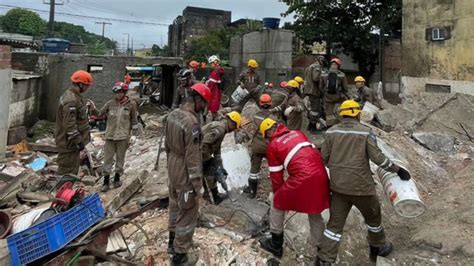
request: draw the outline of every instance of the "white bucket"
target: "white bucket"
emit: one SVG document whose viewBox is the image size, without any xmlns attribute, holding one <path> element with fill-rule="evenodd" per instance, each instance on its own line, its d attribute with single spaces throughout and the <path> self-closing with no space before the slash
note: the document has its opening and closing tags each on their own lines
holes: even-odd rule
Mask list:
<svg viewBox="0 0 474 266">
<path fill-rule="evenodd" d="M 373 120 L 375 115 L 380 109 L 374 105 L 367 101 L 366 101 L 363 108 L 361 112 L 361 121 L 369 122 Z"/>
<path fill-rule="evenodd" d="M 401 180 L 397 174 L 386 171 L 382 168 L 378 167 L 376 172 L 380 179 L 384 188 L 386 195 L 391 203 L 396 213 L 401 216 L 407 218 L 413 218 L 417 217 L 421 215 L 425 212 L 426 208 L 423 202 L 420 198 L 415 182 L 411 179 L 407 181 Z M 399 166 L 405 169 L 407 167 Z M 400 165 L 399 161 L 395 162 Z"/>
<path fill-rule="evenodd" d="M 240 86 L 239 85 L 233 93 L 232 92 L 231 98 L 233 102 L 233 103 L 237 103 L 237 104 L 241 102 L 249 93 L 248 91 Z"/>
</svg>

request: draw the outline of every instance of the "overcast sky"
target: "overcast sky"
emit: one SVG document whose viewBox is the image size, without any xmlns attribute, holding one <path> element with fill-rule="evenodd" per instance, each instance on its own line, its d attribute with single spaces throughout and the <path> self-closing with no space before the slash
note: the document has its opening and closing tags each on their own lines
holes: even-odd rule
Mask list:
<svg viewBox="0 0 474 266">
<path fill-rule="evenodd" d="M 127 36 L 123 33 L 129 33 L 134 40 L 134 48 L 151 47 L 152 44 L 167 44 L 167 35 L 168 27 L 178 15 L 182 14 L 182 10 L 187 6 L 191 6 L 227 10 L 232 11 L 232 21 L 242 18 L 259 19 L 266 17 L 278 17 L 287 10 L 287 6 L 277 0 L 179 0 L 56 0 L 56 2 L 65 4 L 56 6 L 56 11 L 73 14 L 99 17 L 104 19 L 80 18 L 57 14 L 55 20 L 68 22 L 84 26 L 86 30 L 101 35 L 102 25 L 95 23 L 100 21 L 111 22 L 113 25 L 106 25 L 105 35 L 117 41 L 120 46 L 127 41 Z M 9 5 L 48 11 L 50 5 L 42 3 L 50 0 L 0 0 L 0 13 L 5 14 L 9 9 L 1 5 Z M 166 24 L 164 25 L 149 25 L 107 20 L 106 18 L 143 21 Z M 48 12 L 38 12 L 43 19 L 48 20 Z M 285 20 L 289 22 L 292 18 L 282 18 L 281 26 Z"/>
</svg>

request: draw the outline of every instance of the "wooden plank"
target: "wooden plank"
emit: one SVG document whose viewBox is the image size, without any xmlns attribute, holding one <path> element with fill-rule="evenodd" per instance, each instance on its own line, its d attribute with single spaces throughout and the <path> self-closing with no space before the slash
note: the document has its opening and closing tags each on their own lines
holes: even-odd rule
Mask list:
<svg viewBox="0 0 474 266">
<path fill-rule="evenodd" d="M 123 206 L 140 188 L 143 185 L 149 174 L 149 172 L 145 170 L 139 172 L 135 178 L 127 185 L 125 185 L 121 191 L 113 197 L 113 198 L 110 202 L 105 205 L 107 205 L 107 209 L 110 214 L 113 214 Z"/>
</svg>

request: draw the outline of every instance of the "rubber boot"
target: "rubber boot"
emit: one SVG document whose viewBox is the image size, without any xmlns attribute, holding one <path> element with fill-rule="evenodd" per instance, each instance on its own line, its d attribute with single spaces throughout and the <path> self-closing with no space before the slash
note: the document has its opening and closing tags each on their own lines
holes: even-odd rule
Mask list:
<svg viewBox="0 0 474 266">
<path fill-rule="evenodd" d="M 103 184 L 103 186 L 101 188 L 101 192 L 107 192 L 109 190 L 110 176 L 108 175 L 106 175 L 102 178 L 104 179 Z"/>
<path fill-rule="evenodd" d="M 184 253 L 176 253 L 173 256 L 171 263 L 171 265 L 176 266 L 194 265 L 196 264 L 198 260 L 198 256 L 196 255 L 192 255 Z"/>
<path fill-rule="evenodd" d="M 219 205 L 226 197 L 225 195 L 221 194 L 218 192 L 218 188 L 217 187 L 212 189 L 211 188 L 211 192 L 213 197 L 214 203 L 215 205 Z"/>
<path fill-rule="evenodd" d="M 249 198 L 255 198 L 257 193 L 258 185 L 259 182 L 258 179 L 248 179 L 248 186 L 244 187 L 243 192 L 247 194 Z"/>
<path fill-rule="evenodd" d="M 318 255 L 315 260 L 315 266 L 330 266 L 331 264 L 332 263 L 323 260 L 322 261 Z"/>
<path fill-rule="evenodd" d="M 171 255 L 174 255 L 175 253 L 174 246 L 175 232 L 169 232 L 169 237 L 167 253 Z"/>
<path fill-rule="evenodd" d="M 275 256 L 279 258 L 281 258 L 283 254 L 283 237 L 284 237 L 283 233 L 281 234 L 271 233 L 272 237 L 270 238 L 264 238 L 259 240 L 261 247 L 271 253 Z"/>
<path fill-rule="evenodd" d="M 113 181 L 114 188 L 119 188 L 122 184 L 121 180 L 120 179 L 120 174 L 116 173 L 114 177 L 114 183 Z"/>
<path fill-rule="evenodd" d="M 383 246 L 381 247 L 376 247 L 371 245 L 369 246 L 370 252 L 370 259 L 372 262 L 376 262 L 377 258 L 377 256 L 385 257 L 389 255 L 392 251 L 393 250 L 393 246 L 392 243 L 388 242 Z"/>
</svg>

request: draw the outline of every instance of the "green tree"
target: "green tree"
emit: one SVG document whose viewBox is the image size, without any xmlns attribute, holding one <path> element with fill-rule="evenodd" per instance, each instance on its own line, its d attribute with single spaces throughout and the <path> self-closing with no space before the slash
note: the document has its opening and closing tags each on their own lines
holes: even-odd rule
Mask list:
<svg viewBox="0 0 474 266">
<path fill-rule="evenodd" d="M 229 55 L 230 41 L 233 36 L 240 34 L 244 34 L 252 31 L 262 29 L 262 24 L 257 21 L 249 20 L 247 24 L 239 27 L 226 27 L 208 32 L 207 34 L 201 37 L 192 40 L 185 56 L 186 59 L 191 59 L 203 62 L 206 62 L 208 57 L 212 55 L 219 55 L 221 60 L 225 61 L 229 59 Z"/>
<path fill-rule="evenodd" d="M 333 51 L 346 53 L 351 55 L 355 62 L 358 63 L 360 71 L 364 76 L 369 77 L 374 73 L 375 67 L 378 63 L 377 38 L 372 32 L 382 29 L 384 33 L 393 34 L 398 34 L 401 30 L 401 0 L 388 1 L 380 0 L 358 0 L 360 1 L 346 0 L 337 1 L 329 0 L 301 1 L 286 0 L 281 0 L 289 6 L 287 11 L 282 15 L 287 16 L 292 15 L 296 19 L 292 25 L 286 25 L 286 27 L 294 30 L 305 44 L 311 45 L 315 42 L 326 41 L 328 48 L 327 55 L 331 56 L 330 46 Z"/>
<path fill-rule="evenodd" d="M 105 43 L 97 40 L 95 42 L 87 44 L 86 49 L 86 50 L 88 54 L 97 55 L 102 55 L 106 54 L 107 50 Z"/>
<path fill-rule="evenodd" d="M 5 32 L 25 34 L 27 35 L 38 36 L 42 35 L 46 30 L 46 22 L 40 18 L 40 16 L 35 12 L 24 9 L 18 8 L 9 10 L 2 18 L 1 23 L 2 28 Z"/>
</svg>

